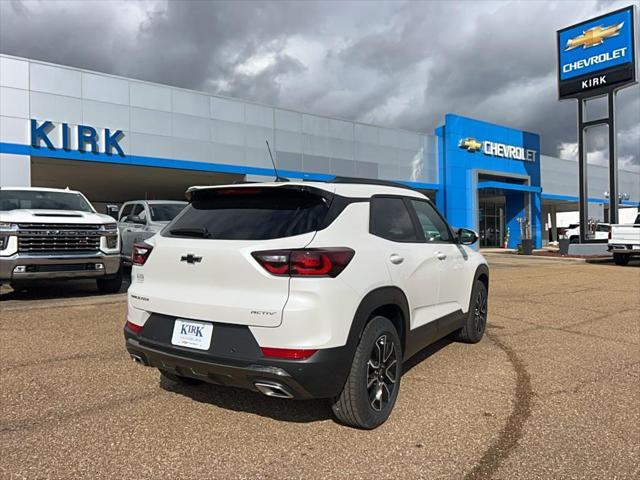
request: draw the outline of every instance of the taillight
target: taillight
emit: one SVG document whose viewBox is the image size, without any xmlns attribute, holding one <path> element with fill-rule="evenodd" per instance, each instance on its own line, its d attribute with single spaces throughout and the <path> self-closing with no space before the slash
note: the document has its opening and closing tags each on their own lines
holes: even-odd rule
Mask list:
<svg viewBox="0 0 640 480">
<path fill-rule="evenodd" d="M 280 276 L 303 277 L 309 276 L 330 277 L 335 277 L 343 271 L 356 253 L 351 249 L 338 247 L 336 248 L 320 248 L 288 250 L 278 250 L 253 252 L 252 255 L 265 270 L 274 275 Z"/>
<path fill-rule="evenodd" d="M 289 276 L 289 267 L 290 251 L 263 251 L 261 252 L 253 252 L 252 255 L 265 270 L 274 275 L 282 275 Z"/>
<path fill-rule="evenodd" d="M 141 332 L 143 328 L 144 327 L 133 323 L 129 321 L 127 321 L 126 324 L 127 327 L 135 333 L 137 334 Z"/>
<path fill-rule="evenodd" d="M 134 243 L 132 250 L 132 264 L 135 265 L 140 266 L 144 265 L 148 258 L 153 248 L 153 247 L 145 243 Z"/>
<path fill-rule="evenodd" d="M 277 358 L 295 360 L 302 360 L 306 359 L 310 357 L 318 351 L 315 349 L 293 349 L 277 348 L 261 347 L 261 351 L 265 357 Z"/>
</svg>

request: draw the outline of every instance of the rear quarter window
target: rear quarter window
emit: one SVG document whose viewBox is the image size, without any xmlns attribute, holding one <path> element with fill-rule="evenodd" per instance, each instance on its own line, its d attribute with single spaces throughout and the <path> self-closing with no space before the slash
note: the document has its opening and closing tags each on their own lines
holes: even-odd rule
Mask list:
<svg viewBox="0 0 640 480">
<path fill-rule="evenodd" d="M 409 212 L 403 199 L 399 197 L 374 197 L 371 201 L 371 217 L 370 230 L 372 234 L 392 241 L 401 242 L 419 242 L 420 240 L 418 236 Z"/>
<path fill-rule="evenodd" d="M 176 237 L 193 237 L 224 240 L 264 240 L 294 236 L 318 230 L 321 226 L 328 211 L 329 201 L 325 196 L 301 189 L 281 187 L 276 188 L 245 187 L 241 188 L 202 190 L 194 194 L 194 199 L 174 221 L 163 231 L 162 235 Z"/>
</svg>

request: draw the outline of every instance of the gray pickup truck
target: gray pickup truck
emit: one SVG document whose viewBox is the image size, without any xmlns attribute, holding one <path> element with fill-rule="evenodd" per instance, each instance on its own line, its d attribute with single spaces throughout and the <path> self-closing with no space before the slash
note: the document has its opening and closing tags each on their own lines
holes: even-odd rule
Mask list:
<svg viewBox="0 0 640 480">
<path fill-rule="evenodd" d="M 138 200 L 124 203 L 121 208 L 118 217 L 118 228 L 120 232 L 121 242 L 121 252 L 126 263 L 130 263 L 133 244 L 149 238 L 157 233 L 180 213 L 188 203 L 181 201 L 155 200 Z"/>
</svg>

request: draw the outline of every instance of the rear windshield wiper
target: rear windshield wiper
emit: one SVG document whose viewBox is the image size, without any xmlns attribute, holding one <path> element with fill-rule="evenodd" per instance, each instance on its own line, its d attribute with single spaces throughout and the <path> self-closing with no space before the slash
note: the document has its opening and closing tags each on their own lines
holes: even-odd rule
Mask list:
<svg viewBox="0 0 640 480">
<path fill-rule="evenodd" d="M 211 235 L 206 228 L 177 228 L 170 230 L 170 234 L 178 236 L 196 237 L 207 238 L 211 238 Z"/>
</svg>

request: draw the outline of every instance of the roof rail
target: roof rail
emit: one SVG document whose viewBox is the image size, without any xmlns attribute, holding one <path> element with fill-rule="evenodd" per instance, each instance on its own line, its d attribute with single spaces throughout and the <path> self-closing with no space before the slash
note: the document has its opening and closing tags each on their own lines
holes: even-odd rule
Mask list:
<svg viewBox="0 0 640 480">
<path fill-rule="evenodd" d="M 393 187 L 406 189 L 415 191 L 419 189 L 401 183 L 392 181 L 376 179 L 368 179 L 355 177 L 337 176 L 326 183 L 348 184 L 352 184 L 375 185 Z"/>
</svg>

